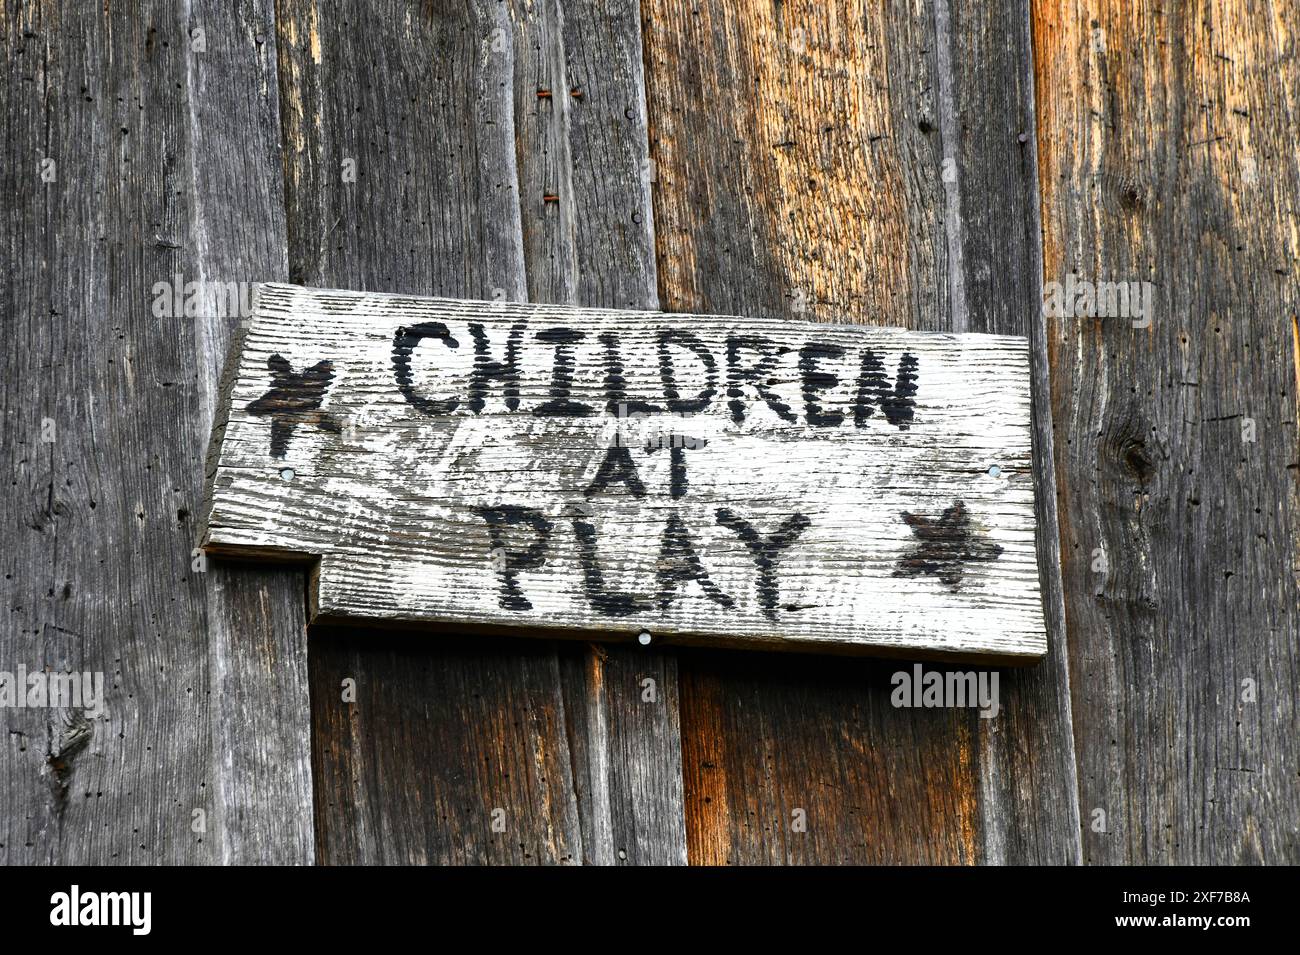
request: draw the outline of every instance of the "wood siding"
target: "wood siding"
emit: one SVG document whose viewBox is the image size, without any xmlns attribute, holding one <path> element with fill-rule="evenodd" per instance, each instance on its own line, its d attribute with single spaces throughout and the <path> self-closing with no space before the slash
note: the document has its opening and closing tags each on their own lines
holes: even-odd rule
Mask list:
<svg viewBox="0 0 1300 955">
<path fill-rule="evenodd" d="M 109 680 L 105 715 L 33 707 L 0 711 L 0 860 L 7 862 L 701 862 L 1299 862 L 1300 500 L 1297 100 L 1295 5 L 893 2 L 504 2 L 130 1 L 120 6 L 7 0 L 0 11 L 7 74 L 0 88 L 5 209 L 0 276 L 0 474 L 0 669 L 103 671 Z M 1027 336 L 1033 359 L 1038 528 L 1049 656 L 1035 667 L 1002 672 L 1001 714 L 893 708 L 889 663 L 710 650 L 615 647 L 448 635 L 430 639 L 348 627 L 307 631 L 304 574 L 195 560 L 207 442 L 236 315 L 156 315 L 156 283 L 280 281 L 385 292 L 848 322 Z M 1042 286 L 1067 278 L 1151 282 L 1153 319 L 1042 318 Z"/>
</svg>

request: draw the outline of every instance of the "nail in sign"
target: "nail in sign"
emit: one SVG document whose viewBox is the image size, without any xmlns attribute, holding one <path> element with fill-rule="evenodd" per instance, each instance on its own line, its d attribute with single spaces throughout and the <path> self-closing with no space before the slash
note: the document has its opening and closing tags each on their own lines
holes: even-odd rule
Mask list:
<svg viewBox="0 0 1300 955">
<path fill-rule="evenodd" d="M 1035 545 L 1028 346 L 1020 337 L 924 333 L 861 326 L 421 298 L 264 285 L 229 368 L 212 448 L 205 550 L 220 555 L 317 561 L 310 588 L 314 621 L 376 622 L 634 641 L 645 630 L 659 641 L 767 648 L 1033 660 L 1047 651 Z"/>
</svg>

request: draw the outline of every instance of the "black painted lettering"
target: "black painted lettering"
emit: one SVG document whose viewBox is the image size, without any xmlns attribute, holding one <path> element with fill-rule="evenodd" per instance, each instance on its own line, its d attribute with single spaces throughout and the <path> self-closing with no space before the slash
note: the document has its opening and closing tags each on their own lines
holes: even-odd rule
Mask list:
<svg viewBox="0 0 1300 955">
<path fill-rule="evenodd" d="M 518 611 L 530 610 L 532 606 L 519 587 L 518 571 L 536 569 L 543 565 L 553 525 L 539 510 L 520 506 L 476 507 L 475 510 L 487 523 L 492 549 L 490 557 L 501 577 L 502 585 L 499 602 L 503 609 Z M 533 530 L 533 539 L 526 548 L 512 550 L 507 547 L 508 529 L 525 525 Z"/>
<path fill-rule="evenodd" d="M 863 350 L 855 407 L 855 426 L 862 428 L 878 406 L 882 410 L 888 422 L 901 430 L 909 429 L 914 416 L 915 396 L 918 390 L 917 359 L 909 353 L 904 353 L 899 362 L 895 385 L 891 387 L 886 378 L 883 362 L 870 348 Z"/>
<path fill-rule="evenodd" d="M 599 562 L 597 548 L 597 533 L 594 525 L 573 512 L 571 519 L 578 545 L 579 560 L 583 571 L 584 592 L 592 609 L 603 616 L 621 617 L 652 610 L 652 602 L 627 593 L 607 588 Z"/>
<path fill-rule="evenodd" d="M 663 329 L 658 334 L 658 352 L 661 378 L 668 410 L 675 413 L 692 413 L 706 409 L 716 392 L 717 378 L 717 364 L 711 352 L 696 336 L 687 331 L 676 329 Z M 691 352 L 702 366 L 705 373 L 705 385 L 693 398 L 680 397 L 677 371 L 672 349 L 675 344 Z"/>
<path fill-rule="evenodd" d="M 476 414 L 483 410 L 491 381 L 502 382 L 504 402 L 510 411 L 516 411 L 519 404 L 519 352 L 526 327 L 525 323 L 517 323 L 511 329 L 507 342 L 505 360 L 497 361 L 492 358 L 490 343 L 483 323 L 469 323 L 469 330 L 474 343 L 475 358 L 469 389 L 468 408 Z"/>
<path fill-rule="evenodd" d="M 646 444 L 646 452 L 654 452 L 665 446 L 670 449 L 670 497 L 674 500 L 680 499 L 685 495 L 688 484 L 686 465 L 686 451 L 706 447 L 708 443 L 707 439 L 674 433 L 667 435 L 662 435 Z"/>
<path fill-rule="evenodd" d="M 609 447 L 590 485 L 584 492 L 586 497 L 590 497 L 607 488 L 611 483 L 623 483 L 634 498 L 640 498 L 646 495 L 645 485 L 640 478 L 628 448 L 620 443 Z"/>
<path fill-rule="evenodd" d="M 604 332 L 597 337 L 604 349 L 606 407 L 608 412 L 619 416 L 655 414 L 663 411 L 660 407 L 638 399 L 629 399 L 626 394 L 626 379 L 617 335 L 611 332 Z"/>
<path fill-rule="evenodd" d="M 835 388 L 839 382 L 838 375 L 818 369 L 818 361 L 824 359 L 834 360 L 843 357 L 844 349 L 840 346 L 809 341 L 801 348 L 799 364 L 806 418 L 809 425 L 820 427 L 837 427 L 842 423 L 844 415 L 838 411 L 828 411 L 822 406 L 820 393 Z"/>
<path fill-rule="evenodd" d="M 536 416 L 585 417 L 595 413 L 595 409 L 570 398 L 574 373 L 574 346 L 585 337 L 585 333 L 579 330 L 565 327 L 554 327 L 538 332 L 537 339 L 554 347 L 554 357 L 549 395 L 550 399 L 533 410 Z"/>
<path fill-rule="evenodd" d="M 812 522 L 805 516 L 797 513 L 786 519 L 775 533 L 764 539 L 752 525 L 726 508 L 719 508 L 716 512 L 717 522 L 736 533 L 749 550 L 757 569 L 757 593 L 760 605 L 767 616 L 774 619 L 779 602 L 779 587 L 776 577 L 776 567 L 782 552 L 789 548 Z"/>
<path fill-rule="evenodd" d="M 459 404 L 458 398 L 434 399 L 418 394 L 413 385 L 411 365 L 411 357 L 415 347 L 425 338 L 441 339 L 448 348 L 457 348 L 459 344 L 442 322 L 429 322 L 400 328 L 395 332 L 392 356 L 395 378 L 399 391 L 408 403 L 423 414 L 432 416 L 450 414 Z"/>
<path fill-rule="evenodd" d="M 660 557 L 657 570 L 658 602 L 660 610 L 666 610 L 674 600 L 680 585 L 695 581 L 709 598 L 725 609 L 733 608 L 734 600 L 714 584 L 699 558 L 687 526 L 677 514 L 671 514 L 668 519 L 661 540 Z"/>
<path fill-rule="evenodd" d="M 770 340 L 762 336 L 749 335 L 745 336 L 728 336 L 727 343 L 729 409 L 733 423 L 743 423 L 745 415 L 744 385 L 751 385 L 757 393 L 780 418 L 789 422 L 797 422 L 797 418 L 786 403 L 770 389 L 775 383 L 768 378 L 778 361 L 790 349 L 775 346 Z M 758 352 L 760 357 L 756 363 L 747 366 L 743 361 L 742 351 Z"/>
</svg>

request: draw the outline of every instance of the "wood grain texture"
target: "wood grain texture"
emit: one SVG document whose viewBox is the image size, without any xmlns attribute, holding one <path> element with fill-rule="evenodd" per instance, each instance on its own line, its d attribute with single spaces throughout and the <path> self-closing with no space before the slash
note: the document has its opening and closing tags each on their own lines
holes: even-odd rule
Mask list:
<svg viewBox="0 0 1300 955">
<path fill-rule="evenodd" d="M 590 211 L 605 180 L 588 171 L 582 199 L 565 198 L 584 222 L 583 238 L 524 238 L 522 189 L 546 184 L 545 170 L 564 171 L 564 161 L 524 169 L 520 156 L 536 159 L 534 144 L 562 141 L 516 117 L 517 83 L 558 62 L 551 47 L 562 32 L 550 27 L 536 56 L 518 51 L 536 12 L 503 4 L 364 5 L 347 14 L 312 3 L 291 3 L 279 7 L 291 277 L 304 283 L 514 301 L 526 300 L 532 273 L 537 294 L 565 298 L 578 286 L 542 277 L 553 249 L 562 271 L 570 261 L 619 263 L 606 248 L 639 265 L 581 281 L 623 283 L 617 301 L 643 297 L 647 247 L 609 233 Z M 448 640 L 420 650 L 428 667 L 412 667 L 409 658 L 361 651 L 385 638 L 349 630 L 313 649 L 319 840 L 325 861 L 671 861 L 683 856 L 674 712 L 644 741 L 628 741 L 650 710 L 609 715 L 608 687 L 623 685 L 622 676 L 599 683 L 587 660 L 556 649 Z M 628 133 L 602 131 L 627 121 L 621 106 L 615 120 L 601 101 L 628 98 L 617 85 L 635 80 L 622 18 L 565 21 L 566 37 L 577 30 L 591 48 L 592 116 L 579 125 L 588 141 L 629 149 Z M 467 800 L 447 819 L 429 800 L 408 798 L 395 772 L 412 788 Z M 408 743 L 412 732 L 426 734 L 439 757 L 425 760 Z M 359 704 L 340 704 L 340 682 L 357 680 Z M 345 724 L 364 746 L 342 746 L 330 734 Z M 506 812 L 506 832 L 492 830 L 493 808 Z M 355 159 L 356 182 L 343 181 L 343 162 Z M 662 661 L 644 675 L 669 683 Z M 474 790 L 465 789 L 467 773 L 484 773 Z M 610 29 L 617 42 L 600 40 L 598 29 Z M 675 695 L 665 687 L 659 698 L 669 707 Z"/>
<path fill-rule="evenodd" d="M 637 0 L 551 2 L 515 3 L 515 118 L 521 218 L 530 301 L 624 308 L 658 308 L 639 13 Z M 563 646 L 558 648 L 583 838 L 583 859 L 589 863 L 683 864 L 687 861 L 682 784 L 676 653 L 671 647 Z"/>
<path fill-rule="evenodd" d="M 297 282 L 522 300 L 525 288 L 514 155 L 511 25 L 503 4 L 367 4 L 350 8 L 301 0 L 277 7 L 291 276 Z M 555 651 L 525 654 L 507 648 L 455 656 L 431 646 L 425 667 L 390 653 L 371 653 L 381 635 L 351 631 L 313 644 L 311 659 L 318 848 L 324 863 L 499 861 L 565 862 L 576 858 L 580 841 Z M 437 751 L 417 760 L 411 746 L 417 737 Z M 343 680 L 355 681 L 355 701 L 343 699 Z M 459 816 L 439 807 L 454 804 Z"/>
<path fill-rule="evenodd" d="M 303 574 L 291 570 L 261 571 L 211 561 L 207 567 L 210 680 L 218 826 L 223 864 L 311 864 L 315 860 L 310 753 L 310 709 Z M 192 205 L 186 271 L 205 288 L 249 288 L 260 278 L 288 275 L 273 4 L 259 2 L 230 5 L 205 0 L 190 7 L 187 83 L 192 142 Z M 241 293 L 239 313 L 225 305 L 206 309 L 194 324 L 204 430 L 211 436 L 217 415 L 224 362 L 233 347 L 245 297 Z M 203 49 L 193 48 L 200 29 Z"/>
<path fill-rule="evenodd" d="M 718 9 L 654 0 L 644 5 L 648 96 L 662 303 L 666 308 L 909 325 L 913 328 L 1015 332 L 1039 341 L 1032 137 L 1018 138 L 1032 120 L 1025 10 L 956 13 L 946 4 L 741 4 Z M 809 662 L 799 668 L 705 654 L 683 664 L 683 738 L 691 858 L 699 862 L 1074 861 L 1079 856 L 1068 701 L 1056 569 L 1049 533 L 1039 540 L 1052 650 L 1046 664 L 1008 678 L 1014 711 L 988 722 L 954 711 L 923 717 L 888 706 L 888 667 L 865 666 L 851 674 Z M 1050 432 L 1040 423 L 1034 446 L 1040 470 L 1050 471 Z M 1040 526 L 1052 527 L 1051 489 L 1040 485 Z M 791 807 L 810 808 L 807 833 L 791 832 Z"/>
<path fill-rule="evenodd" d="M 314 621 L 450 624 L 600 633 L 628 641 L 646 629 L 665 641 L 845 652 L 872 650 L 1031 660 L 1046 652 L 1034 535 L 1028 350 L 1024 339 L 972 334 L 958 336 L 859 326 L 381 295 L 261 285 L 233 380 L 203 545 L 211 553 L 279 560 L 290 554 L 321 558 L 310 590 Z"/>
<path fill-rule="evenodd" d="M 1049 325 L 1065 581 L 1085 858 L 1096 863 L 1295 863 L 1300 856 L 1300 755 L 1295 744 L 1298 637 L 1296 360 L 1297 125 L 1296 6 L 1200 2 L 1187 5 L 1034 4 L 1045 278 L 1149 281 L 1155 286 L 1154 313 L 1145 329 L 1121 318 L 1055 319 Z"/>
<path fill-rule="evenodd" d="M 1028 335 L 1035 361 L 1040 550 L 1051 653 L 1038 667 L 1003 672 L 1000 717 L 889 706 L 891 664 L 716 651 L 668 651 L 445 636 L 435 650 L 397 634 L 336 629 L 316 634 L 311 661 L 320 861 L 681 862 L 721 862 L 1297 862 L 1296 716 L 1299 328 L 1295 290 L 1297 85 L 1294 5 L 1047 3 L 1032 4 L 688 3 L 617 3 L 279 2 L 75 5 L 51 1 L 0 6 L 3 224 L 0 242 L 0 463 L 0 666 L 104 671 L 110 688 L 103 720 L 75 710 L 6 709 L 0 761 L 0 860 L 10 863 L 307 861 L 311 854 L 303 746 L 302 574 L 191 563 L 218 370 L 233 323 L 210 314 L 159 319 L 152 310 L 157 281 L 277 279 L 416 293 L 851 321 Z M 1085 278 L 1151 280 L 1159 292 L 1150 327 L 1106 319 L 1039 321 L 1039 284 L 1074 271 Z M 1065 602 L 1053 555 L 1065 551 Z M 652 678 L 662 707 L 640 702 Z"/>
<path fill-rule="evenodd" d="M 1019 4 L 949 4 L 946 19 L 935 8 L 946 89 L 942 106 L 944 151 L 955 157 L 956 189 L 947 187 L 947 231 L 960 263 L 960 281 L 951 281 L 950 319 L 953 329 L 1029 336 L 1033 365 L 1035 478 L 1039 513 L 1037 542 L 1050 647 L 1047 659 L 1034 669 L 1004 672 L 1000 690 L 1006 706 L 996 720 L 976 720 L 983 861 L 990 864 L 1077 864 L 1081 859 L 1072 713 L 1053 462 L 1056 437 L 1051 414 L 1046 327 L 1039 306 L 1042 274 L 1031 40 L 1027 8 Z"/>
<path fill-rule="evenodd" d="M 0 658 L 37 669 L 100 671 L 107 677 L 106 715 L 97 719 L 75 710 L 5 710 L 6 742 L 0 758 L 0 857 L 8 862 L 91 863 L 310 861 L 306 712 L 302 576 L 256 573 L 233 582 L 219 569 L 192 566 L 204 457 L 230 321 L 208 312 L 170 316 L 155 310 L 157 283 L 232 280 L 283 271 L 284 231 L 275 229 L 279 177 L 274 97 L 264 95 L 274 66 L 263 46 L 267 8 L 196 3 L 185 17 L 170 3 L 85 8 L 52 4 L 10 5 L 3 18 L 7 68 L 3 106 L 6 194 L 15 198 L 5 219 L 3 398 L 7 426 L 0 437 L 8 491 L 2 498 L 5 624 L 0 633 Z M 202 52 L 191 41 L 201 25 L 208 43 Z"/>
</svg>

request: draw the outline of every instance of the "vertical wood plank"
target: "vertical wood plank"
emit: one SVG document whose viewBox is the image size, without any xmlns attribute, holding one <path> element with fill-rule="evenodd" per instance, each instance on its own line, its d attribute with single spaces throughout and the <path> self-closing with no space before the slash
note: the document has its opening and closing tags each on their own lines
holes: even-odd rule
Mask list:
<svg viewBox="0 0 1300 955">
<path fill-rule="evenodd" d="M 582 846 L 556 650 L 549 642 L 447 637 L 393 633 L 314 628 L 311 654 L 318 835 L 321 862 L 328 864 L 571 864 L 582 860 Z M 344 702 L 343 680 L 355 681 L 355 701 Z"/>
<path fill-rule="evenodd" d="M 658 308 L 638 3 L 625 0 L 611 4 L 577 0 L 519 0 L 512 8 L 515 31 L 515 117 L 521 222 L 530 301 L 599 307 Z M 676 656 L 672 651 L 628 646 L 559 646 L 568 727 L 583 834 L 584 862 L 598 864 L 681 864 L 686 862 Z"/>
<path fill-rule="evenodd" d="M 1300 856 L 1300 754 L 1295 745 L 1300 616 L 1297 588 L 1297 386 L 1297 126 L 1296 7 L 1202 1 L 1186 5 L 1039 3 L 1033 4 L 1045 278 L 1153 282 L 1155 309 L 1146 328 L 1120 317 L 1049 320 L 1062 541 L 1085 859 L 1099 863 L 1294 863 Z"/>
<path fill-rule="evenodd" d="M 307 0 L 278 6 L 291 279 L 304 284 L 492 299 L 524 300 L 527 290 L 519 203 L 514 114 L 514 29 L 506 3 L 408 5 L 375 1 L 343 10 Z M 314 639 L 311 663 L 319 853 L 329 863 L 575 862 L 584 857 L 559 657 L 553 644 L 393 635 L 333 629 Z M 344 700 L 344 681 L 354 681 L 355 701 Z"/>
<path fill-rule="evenodd" d="M 859 321 L 919 328 L 1038 334 L 1032 149 L 1017 138 L 1031 120 L 1026 11 L 956 13 L 949 5 L 754 3 L 708 9 L 671 0 L 646 0 L 643 8 L 661 298 L 664 308 Z M 700 654 L 682 658 L 682 715 L 690 858 L 703 862 L 892 862 L 1071 861 L 1079 857 L 1068 697 L 1059 615 L 1049 610 L 1054 655 L 1037 669 L 1003 677 L 1012 709 L 988 725 L 968 711 L 897 711 L 889 703 L 893 665 Z M 1049 534 L 1042 564 L 1047 580 L 1057 573 Z M 1040 487 L 1040 524 L 1049 519 L 1050 487 Z M 793 828 L 797 809 L 804 810 L 807 832 Z M 965 67 L 983 53 L 980 70 Z M 1051 460 L 1040 439 L 1039 460 Z"/>
<path fill-rule="evenodd" d="M 14 666 L 104 673 L 107 711 L 98 717 L 82 709 L 6 710 L 1 856 L 10 862 L 127 863 L 311 860 L 302 575 L 257 574 L 232 586 L 220 568 L 194 567 L 191 552 L 204 481 L 203 465 L 226 338 L 235 322 L 204 308 L 171 312 L 159 284 L 254 280 L 285 271 L 274 95 L 274 59 L 263 50 L 265 8 L 143 4 L 87 10 L 52 4 L 16 5 L 4 19 L 8 69 L 4 105 L 7 194 L 18 197 L 6 222 L 4 400 L 15 424 L 0 437 L 11 490 L 3 499 L 5 623 L 0 655 Z"/>
<path fill-rule="evenodd" d="M 3 394 L 3 567 L 4 626 L 0 630 L 0 655 L 9 670 L 101 672 L 105 677 L 106 713 L 96 720 L 83 709 L 7 708 L 0 762 L 0 857 L 10 863 L 198 863 L 216 858 L 216 842 L 189 829 L 192 809 L 212 810 L 204 581 L 190 571 L 189 510 L 203 483 L 193 326 L 184 319 L 164 322 L 151 315 L 150 286 L 182 270 L 188 172 L 184 29 L 170 4 L 142 3 L 134 10 L 46 3 L 8 6 L 5 15 L 6 69 L 4 189 L 12 204 L 5 218 Z"/>
<path fill-rule="evenodd" d="M 899 3 L 742 3 L 715 10 L 674 0 L 645 0 L 643 7 L 651 149 L 657 175 L 655 214 L 661 301 L 665 309 L 762 315 L 791 313 L 810 318 L 852 320 L 858 316 L 919 329 L 944 329 L 947 273 L 940 161 L 933 10 Z"/>
<path fill-rule="evenodd" d="M 654 304 L 653 246 L 644 171 L 646 149 L 639 44 L 634 8 L 610 11 L 550 4 L 409 10 L 395 18 L 375 7 L 363 15 L 388 19 L 400 61 L 387 76 L 353 94 L 331 78 L 368 58 L 368 43 L 324 22 L 310 3 L 281 9 L 291 243 L 291 273 L 308 283 L 472 296 L 621 305 Z M 314 653 L 322 854 L 329 860 L 684 862 L 674 659 L 658 652 L 610 653 L 578 647 L 520 649 L 514 642 L 481 641 L 420 648 L 388 645 L 383 638 L 331 631 Z M 449 697 L 422 717 L 427 736 L 398 725 L 394 708 L 432 693 Z M 437 790 L 437 798 L 409 799 L 378 766 L 398 767 L 408 785 Z M 366 223 L 391 220 L 388 208 L 413 208 L 385 238 L 370 234 Z M 467 668 L 488 678 L 489 693 L 467 694 L 460 673 Z M 410 104 L 435 104 L 435 117 L 409 130 Z M 359 683 L 356 705 L 335 704 L 348 675 Z M 506 810 L 507 834 L 491 832 L 491 808 Z M 359 182 L 342 183 L 342 163 L 355 159 Z M 654 680 L 656 703 L 642 703 L 645 679 Z M 449 185 L 477 177 L 479 187 L 468 194 Z M 462 736 L 461 726 L 489 727 L 482 735 Z M 534 714 L 522 723 L 503 721 L 510 714 Z M 422 759 L 436 740 L 438 759 Z"/>
<path fill-rule="evenodd" d="M 1031 34 L 1027 4 L 961 4 L 940 0 L 936 4 L 937 43 L 941 64 L 941 132 L 945 155 L 955 157 L 956 182 L 945 183 L 947 230 L 955 262 L 951 317 L 954 330 L 1026 335 L 1030 340 L 1033 365 L 1036 494 L 1039 514 L 1037 544 L 1049 641 L 1049 657 L 1033 668 L 1002 671 L 1001 680 L 1002 711 L 996 720 L 977 719 L 982 861 L 989 864 L 1064 864 L 1081 862 L 1075 755 L 1061 575 L 1046 327 L 1041 311 L 1041 256 Z"/>
<path fill-rule="evenodd" d="M 936 143 L 907 115 L 918 91 L 933 87 L 933 28 L 902 10 L 753 4 L 710 8 L 654 0 L 643 6 L 652 156 L 656 164 L 655 214 L 662 303 L 665 308 L 761 315 L 889 316 L 918 328 L 941 328 L 943 300 L 944 252 Z M 974 862 L 976 806 L 969 721 L 949 710 L 903 720 L 887 709 L 887 665 L 860 661 L 776 660 L 749 655 L 700 653 L 681 661 L 688 837 L 692 861 L 710 863 L 881 861 Z M 806 813 L 808 832 L 792 832 L 794 810 Z M 887 71 L 898 80 L 881 90 L 878 79 Z"/>
<path fill-rule="evenodd" d="M 296 569 L 269 571 L 211 561 L 206 572 L 216 818 L 223 864 L 310 864 L 316 859 L 310 757 L 310 720 L 304 574 Z M 191 279 L 210 289 L 249 288 L 253 282 L 288 277 L 274 7 L 259 0 L 232 4 L 202 0 L 191 5 L 186 25 L 188 107 L 191 136 L 192 208 L 186 256 Z M 229 300 L 193 319 L 202 411 L 202 440 L 208 440 L 226 357 L 240 317 Z"/>
</svg>

